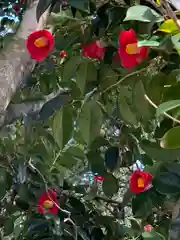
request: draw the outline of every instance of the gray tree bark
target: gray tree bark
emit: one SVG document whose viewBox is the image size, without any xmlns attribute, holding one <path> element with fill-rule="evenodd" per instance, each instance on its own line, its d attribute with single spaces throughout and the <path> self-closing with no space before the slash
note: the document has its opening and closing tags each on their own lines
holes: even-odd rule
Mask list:
<svg viewBox="0 0 180 240">
<path fill-rule="evenodd" d="M 5 118 L 6 112 L 7 107 L 10 101 L 12 96 L 16 90 L 20 85 L 26 77 L 32 70 L 36 63 L 29 55 L 26 50 L 26 38 L 32 31 L 36 30 L 43 29 L 46 24 L 46 22 L 48 15 L 48 10 L 43 14 L 38 23 L 37 24 L 36 17 L 36 8 L 39 1 L 33 1 L 29 6 L 25 12 L 23 19 L 19 28 L 16 34 L 8 46 L 0 52 L 0 127 L 3 123 Z"/>
</svg>

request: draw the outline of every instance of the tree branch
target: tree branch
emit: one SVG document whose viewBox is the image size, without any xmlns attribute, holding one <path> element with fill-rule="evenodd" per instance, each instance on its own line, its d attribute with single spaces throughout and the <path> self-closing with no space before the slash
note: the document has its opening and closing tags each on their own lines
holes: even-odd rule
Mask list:
<svg viewBox="0 0 180 240">
<path fill-rule="evenodd" d="M 36 17 L 36 8 L 38 1 L 34 1 L 25 12 L 24 16 L 19 29 L 9 45 L 4 49 L 2 51 L 0 55 L 0 126 L 3 124 L 5 117 L 7 107 L 10 101 L 12 96 L 16 90 L 31 71 L 34 67 L 36 62 L 30 57 L 26 50 L 26 38 L 32 31 L 37 30 L 44 28 L 49 13 L 49 9 L 43 14 L 38 23 L 37 24 Z"/>
</svg>

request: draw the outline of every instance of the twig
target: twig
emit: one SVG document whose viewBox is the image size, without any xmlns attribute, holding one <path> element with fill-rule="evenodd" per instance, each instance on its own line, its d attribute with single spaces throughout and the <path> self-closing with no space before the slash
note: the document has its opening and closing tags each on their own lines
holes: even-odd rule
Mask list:
<svg viewBox="0 0 180 240">
<path fill-rule="evenodd" d="M 155 8 L 159 11 L 160 11 L 161 14 L 164 15 L 163 9 L 161 9 L 161 7 L 152 0 L 146 0 L 146 2 L 148 2 Z"/>
<path fill-rule="evenodd" d="M 171 8 L 171 7 L 167 1 L 168 0 L 161 0 L 161 4 L 163 8 L 164 6 L 164 8 L 167 12 L 167 15 L 172 19 L 173 19 L 177 26 L 180 31 L 180 22 L 177 17 L 176 15 Z"/>
<path fill-rule="evenodd" d="M 147 68 L 143 68 L 141 69 L 136 71 L 128 74 L 121 78 L 119 81 L 105 89 L 102 93 L 103 94 L 108 91 L 117 86 L 125 80 L 130 77 L 141 73 L 147 70 Z"/>
<path fill-rule="evenodd" d="M 32 163 L 31 158 L 28 163 L 29 163 L 29 166 L 39 174 L 42 179 L 44 183 L 46 192 L 48 197 L 58 209 L 68 216 L 68 217 L 64 219 L 64 222 L 69 222 L 73 225 L 75 234 L 74 239 L 76 240 L 78 239 L 77 228 L 76 224 L 73 221 L 70 217 L 71 217 L 71 212 L 68 211 L 61 208 L 51 197 L 49 193 L 49 190 L 45 179 L 43 175 Z"/>
<path fill-rule="evenodd" d="M 156 110 L 158 107 L 147 95 L 146 93 L 144 96 L 147 101 L 148 101 L 150 105 L 154 107 Z M 175 122 L 180 124 L 180 120 L 177 119 L 168 114 L 169 113 L 164 112 L 163 114 L 168 118 L 174 121 Z"/>
<path fill-rule="evenodd" d="M 51 172 L 56 162 L 60 156 L 62 151 L 60 150 L 56 156 L 51 166 L 50 171 Z"/>
</svg>

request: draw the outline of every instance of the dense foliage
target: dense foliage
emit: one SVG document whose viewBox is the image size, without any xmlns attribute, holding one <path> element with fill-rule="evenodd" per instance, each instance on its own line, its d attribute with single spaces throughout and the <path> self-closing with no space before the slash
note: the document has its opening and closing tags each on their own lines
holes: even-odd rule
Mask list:
<svg viewBox="0 0 180 240">
<path fill-rule="evenodd" d="M 37 20 L 48 8 L 50 12 L 46 30 L 36 31 L 27 38 L 27 51 L 37 62 L 36 67 L 31 75 L 13 97 L 10 105 L 13 110 L 7 117 L 1 130 L 0 149 L 0 196 L 1 200 L 0 227 L 1 239 L 41 239 L 45 240 L 62 239 L 89 240 L 151 239 L 158 240 L 165 239 L 176 240 L 180 239 L 179 207 L 180 183 L 180 119 L 180 102 L 179 98 L 180 86 L 179 78 L 180 74 L 179 62 L 180 46 L 180 25 L 178 21 L 178 12 L 164 0 L 158 1 L 123 1 L 113 0 L 109 1 L 77 0 L 39 0 L 37 11 Z"/>
</svg>

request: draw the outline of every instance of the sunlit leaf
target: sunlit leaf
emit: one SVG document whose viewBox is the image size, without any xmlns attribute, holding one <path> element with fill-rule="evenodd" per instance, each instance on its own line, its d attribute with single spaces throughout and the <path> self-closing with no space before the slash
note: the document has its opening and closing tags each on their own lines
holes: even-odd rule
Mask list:
<svg viewBox="0 0 180 240">
<path fill-rule="evenodd" d="M 129 8 L 128 9 L 124 21 L 135 20 L 145 22 L 150 22 L 154 21 L 155 22 L 159 22 L 163 21 L 163 17 L 160 15 L 154 10 L 147 6 L 139 5 L 135 5 L 137 6 L 133 6 Z"/>
<path fill-rule="evenodd" d="M 157 117 L 158 117 L 168 111 L 180 106 L 180 100 L 170 100 L 172 101 L 165 102 L 159 105 L 159 106 L 156 111 L 156 113 Z"/>
<path fill-rule="evenodd" d="M 167 33 L 173 33 L 179 30 L 179 29 L 173 19 L 168 19 L 162 23 L 158 29 L 158 31 L 164 32 Z"/>
<path fill-rule="evenodd" d="M 166 132 L 162 139 L 161 138 L 160 144 L 162 148 L 169 149 L 173 149 L 180 148 L 180 127 L 178 126 L 173 128 L 172 128 Z"/>
<path fill-rule="evenodd" d="M 169 161 L 178 159 L 180 155 L 180 148 L 176 149 L 164 149 L 157 145 L 158 144 L 147 142 L 149 141 L 143 141 L 141 144 L 142 149 L 144 150 L 147 155 L 153 159 L 157 160 L 158 161 Z"/>
</svg>

